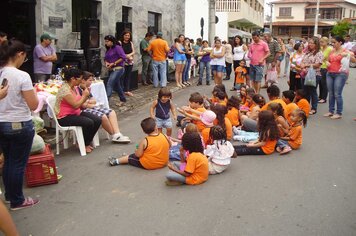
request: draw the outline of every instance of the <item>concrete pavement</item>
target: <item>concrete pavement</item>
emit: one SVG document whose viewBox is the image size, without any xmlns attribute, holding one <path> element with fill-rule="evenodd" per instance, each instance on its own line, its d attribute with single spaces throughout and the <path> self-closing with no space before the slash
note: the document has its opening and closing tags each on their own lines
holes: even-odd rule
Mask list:
<svg viewBox="0 0 356 236">
<path fill-rule="evenodd" d="M 144 135 L 139 126 L 140 120 L 149 115 L 149 104 L 119 115 L 119 122 L 123 133 L 130 136 L 132 143 L 128 145 L 113 144 L 101 137 L 101 146 L 85 157 L 80 157 L 79 151 L 74 148 L 62 152 L 56 159 L 58 170 L 63 177 L 59 184 L 25 189 L 25 194 L 40 198 L 40 204 L 32 208 L 11 213 L 21 234 L 38 236 L 63 235 L 233 235 L 324 235 L 356 235 L 356 122 L 351 119 L 356 116 L 356 79 L 356 72 L 353 68 L 349 81 L 344 90 L 345 106 L 344 117 L 340 120 L 331 120 L 322 116 L 327 110 L 327 104 L 319 104 L 318 113 L 308 120 L 308 125 L 304 132 L 302 148 L 285 156 L 274 154 L 267 157 L 245 156 L 234 159 L 227 171 L 220 175 L 210 177 L 206 183 L 196 186 L 167 187 L 164 183 L 167 169 L 148 171 L 129 166 L 108 167 L 107 158 L 111 154 L 132 153 L 136 144 Z M 185 105 L 191 92 L 198 91 L 210 96 L 213 86 L 192 86 L 174 93 L 174 104 Z M 229 90 L 233 81 L 224 81 Z M 280 86 L 286 89 L 286 82 L 282 80 Z"/>
</svg>

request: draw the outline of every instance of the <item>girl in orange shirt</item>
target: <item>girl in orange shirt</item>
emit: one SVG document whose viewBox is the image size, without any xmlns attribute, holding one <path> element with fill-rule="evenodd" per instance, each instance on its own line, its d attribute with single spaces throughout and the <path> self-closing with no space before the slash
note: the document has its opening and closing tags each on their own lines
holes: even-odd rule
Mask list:
<svg viewBox="0 0 356 236">
<path fill-rule="evenodd" d="M 275 149 L 276 144 L 279 137 L 279 132 L 275 118 L 272 111 L 266 110 L 259 113 L 258 121 L 258 125 L 259 139 L 251 142 L 246 145 L 238 145 L 234 146 L 237 155 L 268 155 L 273 153 Z"/>
<path fill-rule="evenodd" d="M 247 86 L 243 85 L 240 87 L 240 91 L 239 95 L 241 100 L 241 104 L 244 105 L 246 102 L 246 98 L 247 94 L 246 91 L 246 87 Z"/>
<path fill-rule="evenodd" d="M 288 135 L 282 137 L 278 140 L 276 149 L 281 155 L 289 152 L 293 149 L 298 149 L 302 144 L 302 126 L 306 127 L 307 121 L 307 117 L 305 113 L 305 112 L 300 109 L 296 109 L 298 110 L 294 110 L 291 114 L 291 118 L 292 124 L 289 130 Z"/>
<path fill-rule="evenodd" d="M 284 116 L 284 110 L 281 104 L 279 103 L 270 103 L 267 108 L 267 109 L 272 111 L 276 120 L 279 131 L 280 138 L 281 137 L 282 137 L 289 133 L 289 125 L 285 117 Z"/>
<path fill-rule="evenodd" d="M 214 125 L 218 125 L 222 127 L 225 130 L 226 134 L 227 140 L 231 140 L 233 135 L 232 134 L 232 125 L 229 119 L 226 117 L 225 116 L 227 113 L 227 108 L 224 106 L 217 104 L 211 107 L 211 111 L 212 111 L 216 114 L 216 118 L 214 122 Z"/>
<path fill-rule="evenodd" d="M 234 95 L 230 97 L 227 103 L 227 107 L 228 111 L 225 117 L 229 119 L 232 125 L 236 127 L 240 125 L 240 119 L 239 121 L 240 114 L 239 116 L 240 99 L 236 96 Z"/>
</svg>

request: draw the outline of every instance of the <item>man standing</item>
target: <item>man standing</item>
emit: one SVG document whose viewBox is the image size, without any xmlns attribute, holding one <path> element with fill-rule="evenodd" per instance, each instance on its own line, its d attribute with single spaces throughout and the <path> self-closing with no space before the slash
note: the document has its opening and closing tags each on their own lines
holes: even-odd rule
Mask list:
<svg viewBox="0 0 356 236">
<path fill-rule="evenodd" d="M 151 56 L 147 50 L 149 43 L 153 36 L 153 33 L 149 32 L 147 33 L 146 33 L 145 37 L 140 43 L 140 51 L 142 58 L 142 72 L 141 77 L 142 85 L 152 84 L 151 80 L 148 77 L 148 73 L 151 66 L 152 59 Z"/>
<path fill-rule="evenodd" d="M 264 38 L 268 46 L 270 53 L 270 54 L 266 59 L 265 72 L 265 76 L 269 68 L 271 68 L 275 67 L 277 63 L 277 59 L 278 59 L 281 53 L 281 49 L 278 42 L 275 40 L 273 38 L 270 32 L 265 32 L 264 34 Z M 266 82 L 266 75 L 265 78 L 265 85 L 261 88 L 267 88 L 268 86 Z"/>
<path fill-rule="evenodd" d="M 154 87 L 158 87 L 158 72 L 160 75 L 160 87 L 166 87 L 167 82 L 167 78 L 166 69 L 167 71 L 166 60 L 167 54 L 170 49 L 167 42 L 161 38 L 163 36 L 162 32 L 158 32 L 157 34 L 157 38 L 155 40 L 151 41 L 147 49 L 147 51 L 151 52 L 152 54 L 153 79 L 153 83 Z"/>
<path fill-rule="evenodd" d="M 35 82 L 47 81 L 50 77 L 52 70 L 53 62 L 57 60 L 56 50 L 55 49 L 51 44 L 53 38 L 48 34 L 46 33 L 41 35 L 40 40 L 41 41 L 34 49 L 33 55 L 34 65 L 34 70 Z"/>
<path fill-rule="evenodd" d="M 344 39 L 345 41 L 343 45 L 342 44 L 342 48 L 343 48 L 350 51 L 351 50 L 353 45 L 352 44 L 350 41 L 351 38 L 350 35 L 346 35 Z"/>
<path fill-rule="evenodd" d="M 250 79 L 252 83 L 253 88 L 255 89 L 256 93 L 259 93 L 260 91 L 261 82 L 263 77 L 263 72 L 266 58 L 270 55 L 269 47 L 268 47 L 267 43 L 260 39 L 259 32 L 253 32 L 252 35 L 253 42 L 250 44 L 249 49 L 249 58 L 251 59 L 250 64 Z"/>
</svg>

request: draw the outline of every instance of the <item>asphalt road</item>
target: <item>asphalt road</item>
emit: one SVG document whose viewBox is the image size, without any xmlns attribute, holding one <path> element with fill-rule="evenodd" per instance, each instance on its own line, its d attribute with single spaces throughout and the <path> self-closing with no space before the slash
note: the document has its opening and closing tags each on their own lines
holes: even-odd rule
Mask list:
<svg viewBox="0 0 356 236">
<path fill-rule="evenodd" d="M 56 159 L 58 170 L 63 177 L 59 184 L 25 189 L 25 194 L 40 198 L 40 204 L 32 208 L 11 213 L 21 234 L 37 236 L 64 235 L 165 235 L 274 235 L 303 235 L 347 236 L 356 235 L 356 122 L 351 119 L 356 116 L 356 70 L 353 68 L 349 81 L 344 90 L 345 105 L 344 115 L 341 120 L 331 120 L 322 116 L 327 110 L 327 104 L 319 105 L 318 113 L 310 118 L 304 132 L 302 148 L 283 157 L 276 154 L 267 157 L 255 156 L 245 156 L 234 159 L 227 171 L 220 175 L 210 177 L 206 183 L 196 186 L 167 187 L 164 183 L 167 169 L 148 171 L 129 166 L 108 167 L 107 158 L 111 154 L 132 153 L 136 144 L 144 135 L 139 126 L 140 120 L 149 115 L 149 104 L 129 113 L 119 119 L 123 133 L 129 135 L 133 142 L 128 145 L 113 144 L 101 136 L 101 146 L 85 157 L 80 157 L 79 151 L 74 148 L 64 151 Z M 210 96 L 213 86 L 194 86 L 174 93 L 174 103 L 181 105 L 186 104 L 190 93 L 196 90 Z M 281 88 L 286 88 L 286 81 L 280 81 Z"/>
</svg>

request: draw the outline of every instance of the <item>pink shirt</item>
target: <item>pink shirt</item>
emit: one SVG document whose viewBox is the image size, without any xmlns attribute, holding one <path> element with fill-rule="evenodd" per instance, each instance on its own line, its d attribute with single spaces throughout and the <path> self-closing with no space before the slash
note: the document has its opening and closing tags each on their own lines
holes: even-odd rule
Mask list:
<svg viewBox="0 0 356 236">
<path fill-rule="evenodd" d="M 76 109 L 74 108 L 63 98 L 60 103 L 60 109 L 57 117 L 60 119 L 61 118 L 65 117 L 69 115 L 74 115 L 79 116 L 81 112 L 81 109 L 79 108 Z M 77 101 L 81 99 L 81 97 L 79 93 L 77 92 L 76 94 L 72 94 L 75 96 L 75 100 Z"/>
<path fill-rule="evenodd" d="M 327 72 L 336 73 L 340 73 L 341 63 L 341 61 L 343 57 L 341 54 L 335 54 L 335 50 L 333 49 L 331 53 L 329 55 L 329 62 L 330 64 L 327 69 L 329 71 Z M 345 49 L 342 51 L 345 52 Z"/>
<path fill-rule="evenodd" d="M 262 40 L 261 40 L 257 43 L 253 42 L 250 44 L 249 51 L 249 58 L 251 59 L 250 64 L 253 65 L 264 65 L 265 63 L 265 61 L 261 64 L 259 62 L 261 58 L 265 57 L 269 50 L 268 44 Z"/>
</svg>

